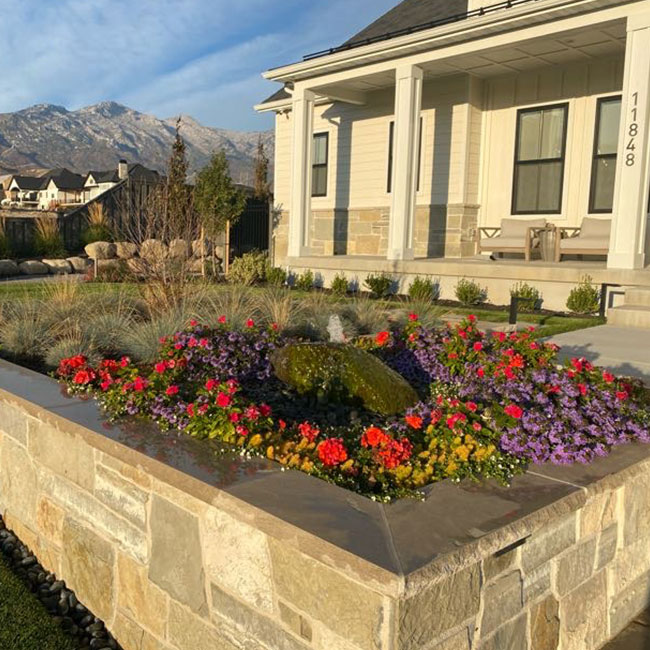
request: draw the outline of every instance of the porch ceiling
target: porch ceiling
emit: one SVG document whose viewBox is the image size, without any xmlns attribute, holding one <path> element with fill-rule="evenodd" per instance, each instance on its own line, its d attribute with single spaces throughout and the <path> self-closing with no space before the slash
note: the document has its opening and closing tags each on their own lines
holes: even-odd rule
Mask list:
<svg viewBox="0 0 650 650">
<path fill-rule="evenodd" d="M 557 33 L 550 36 L 520 41 L 509 45 L 442 60 L 438 60 L 422 65 L 426 80 L 463 73 L 482 78 L 521 72 L 543 67 L 583 61 L 589 61 L 608 56 L 623 55 L 625 51 L 626 35 L 626 27 L 624 19 L 590 27 Z M 356 77 L 336 85 L 336 89 L 344 88 L 351 91 L 363 93 L 393 87 L 395 82 L 393 71 L 388 71 L 369 75 Z M 325 94 L 335 88 L 334 86 L 323 86 L 314 89 Z"/>
</svg>

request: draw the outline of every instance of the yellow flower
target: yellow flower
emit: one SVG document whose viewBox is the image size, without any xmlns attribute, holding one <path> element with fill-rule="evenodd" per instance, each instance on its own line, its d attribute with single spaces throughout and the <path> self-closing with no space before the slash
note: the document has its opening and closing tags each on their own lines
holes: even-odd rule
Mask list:
<svg viewBox="0 0 650 650">
<path fill-rule="evenodd" d="M 296 453 L 292 455 L 289 459 L 288 464 L 291 467 L 296 467 L 300 464 L 302 459 L 300 455 Z"/>
<path fill-rule="evenodd" d="M 310 460 L 307 457 L 303 462 L 301 466 L 301 470 L 305 472 L 310 472 L 312 471 L 314 467 L 314 463 Z"/>
<path fill-rule="evenodd" d="M 262 444 L 263 440 L 262 436 L 259 434 L 255 434 L 257 435 L 252 436 L 249 442 L 249 446 L 256 448 L 260 446 Z"/>
<path fill-rule="evenodd" d="M 341 465 L 341 471 L 345 472 L 351 470 L 354 464 L 354 459 L 350 459 Z"/>
<path fill-rule="evenodd" d="M 267 454 L 267 458 L 272 459 L 274 459 L 275 455 L 275 450 L 272 444 L 267 449 L 266 456 Z"/>
<path fill-rule="evenodd" d="M 446 473 L 447 475 L 451 475 L 458 469 L 458 465 L 453 461 L 450 461 L 447 466 L 446 469 Z"/>
<path fill-rule="evenodd" d="M 454 450 L 455 455 L 463 462 L 467 462 L 469 457 L 470 451 L 467 446 L 461 445 Z"/>
</svg>

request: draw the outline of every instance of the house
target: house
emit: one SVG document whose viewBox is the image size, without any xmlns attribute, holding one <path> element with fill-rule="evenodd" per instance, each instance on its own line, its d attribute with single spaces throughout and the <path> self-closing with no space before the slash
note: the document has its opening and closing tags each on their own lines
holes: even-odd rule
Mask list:
<svg viewBox="0 0 650 650">
<path fill-rule="evenodd" d="M 16 175 L 12 175 L 9 180 L 5 191 L 6 195 L 3 203 L 10 205 L 27 208 L 34 208 L 38 206 L 40 192 L 43 188 L 45 184 L 45 179 L 40 177 Z"/>
<path fill-rule="evenodd" d="M 48 210 L 58 206 L 66 206 L 80 204 L 83 202 L 83 197 L 84 177 L 71 171 L 66 168 L 56 168 L 48 172 L 44 177 L 45 181 L 43 186 L 39 193 L 38 202 L 40 210 Z"/>
<path fill-rule="evenodd" d="M 255 109 L 275 113 L 276 150 L 274 195 L 279 216 L 274 231 L 274 264 L 320 272 L 327 281 L 338 270 L 359 276 L 382 270 L 410 277 L 422 273 L 452 278 L 467 274 L 495 282 L 501 272 L 499 290 L 505 298 L 505 282 L 514 279 L 573 283 L 589 267 L 598 282 L 638 283 L 646 263 L 650 172 L 650 0 L 513 0 L 495 3 L 488 0 L 405 0 L 345 43 L 263 74 L 283 86 Z M 522 262 L 507 275 L 502 264 L 477 258 L 476 233 L 480 227 L 500 226 L 503 219 L 543 219 L 557 227 L 578 227 L 586 216 L 612 221 L 608 257 L 578 265 L 569 259 L 558 268 Z"/>
</svg>

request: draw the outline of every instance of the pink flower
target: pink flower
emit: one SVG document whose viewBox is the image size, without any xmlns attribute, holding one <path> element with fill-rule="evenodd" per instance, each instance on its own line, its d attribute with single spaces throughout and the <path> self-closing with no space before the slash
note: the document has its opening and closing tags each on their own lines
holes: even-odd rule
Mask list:
<svg viewBox="0 0 650 650">
<path fill-rule="evenodd" d="M 174 385 L 170 385 L 165 391 L 167 396 L 172 396 L 178 394 L 179 390 L 178 386 Z"/>
<path fill-rule="evenodd" d="M 161 362 L 156 363 L 154 367 L 155 372 L 159 374 L 163 374 L 166 370 L 167 369 L 167 365 L 165 361 L 161 361 Z"/>
<path fill-rule="evenodd" d="M 136 378 L 133 383 L 133 387 L 136 392 L 141 392 L 145 390 L 145 389 L 148 385 L 148 381 L 142 377 L 138 376 Z"/>
<path fill-rule="evenodd" d="M 479 352 L 483 350 L 483 345 L 481 342 L 477 342 L 473 344 L 473 349 L 475 352 Z"/>
<path fill-rule="evenodd" d="M 232 400 L 231 396 L 226 393 L 220 392 L 217 396 L 216 402 L 219 407 L 224 408 L 228 407 L 232 404 Z"/>
<path fill-rule="evenodd" d="M 268 417 L 270 416 L 272 411 L 270 406 L 266 404 L 261 404 L 259 408 L 262 417 Z"/>
<path fill-rule="evenodd" d="M 238 423 L 240 420 L 240 414 L 236 412 L 231 412 L 228 417 L 231 423 Z"/>
<path fill-rule="evenodd" d="M 613 383 L 615 380 L 615 376 L 612 374 L 604 370 L 603 375 L 603 380 L 607 383 Z"/>
<path fill-rule="evenodd" d="M 216 380 L 212 379 L 208 379 L 205 384 L 205 388 L 207 391 L 211 391 L 218 386 L 218 382 Z"/>
<path fill-rule="evenodd" d="M 246 322 L 246 326 L 249 328 L 253 328 L 255 324 L 253 319 L 248 319 Z"/>
<path fill-rule="evenodd" d="M 504 412 L 511 417 L 516 419 L 520 419 L 523 414 L 523 410 L 518 406 L 514 404 L 511 404 L 505 407 Z"/>
<path fill-rule="evenodd" d="M 218 318 L 218 322 L 221 324 L 225 324 L 226 322 L 226 317 L 222 315 Z"/>
<path fill-rule="evenodd" d="M 313 442 L 320 433 L 320 430 L 316 427 L 312 426 L 309 422 L 304 422 L 297 426 L 302 437 L 308 440 L 310 443 Z"/>
<path fill-rule="evenodd" d="M 249 434 L 249 430 L 244 426 L 239 424 L 236 428 L 236 430 L 237 434 L 241 436 L 246 436 Z"/>
</svg>

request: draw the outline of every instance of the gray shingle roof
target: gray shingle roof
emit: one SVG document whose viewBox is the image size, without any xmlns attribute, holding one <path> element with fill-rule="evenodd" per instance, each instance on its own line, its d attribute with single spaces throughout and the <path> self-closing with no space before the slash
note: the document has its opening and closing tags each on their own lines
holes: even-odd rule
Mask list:
<svg viewBox="0 0 650 650">
<path fill-rule="evenodd" d="M 28 176 L 14 175 L 13 179 L 18 185 L 21 190 L 38 190 L 43 189 L 49 179 L 49 178 Z"/>
<path fill-rule="evenodd" d="M 119 177 L 118 173 L 116 169 L 113 170 L 101 171 L 92 171 L 88 172 L 88 175 L 92 175 L 93 179 L 98 183 L 119 182 Z"/>
<path fill-rule="evenodd" d="M 348 45 L 369 39 L 378 39 L 394 32 L 416 28 L 430 22 L 468 13 L 468 0 L 404 0 L 399 4 L 343 44 Z"/>
</svg>

